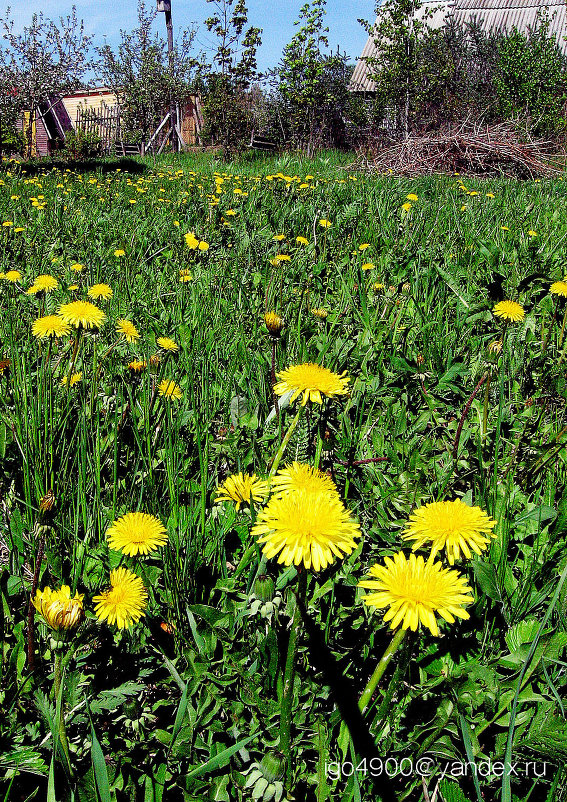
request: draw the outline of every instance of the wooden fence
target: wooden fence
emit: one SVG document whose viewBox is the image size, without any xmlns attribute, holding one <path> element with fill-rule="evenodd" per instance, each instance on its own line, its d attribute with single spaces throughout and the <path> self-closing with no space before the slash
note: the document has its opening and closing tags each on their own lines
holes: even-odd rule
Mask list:
<svg viewBox="0 0 567 802">
<path fill-rule="evenodd" d="M 93 134 L 99 137 L 101 141 L 101 146 L 103 153 L 108 154 L 115 149 L 120 137 L 120 111 L 118 106 L 108 107 L 103 106 L 99 109 L 89 108 L 85 109 L 77 108 L 75 129 L 86 134 Z"/>
</svg>

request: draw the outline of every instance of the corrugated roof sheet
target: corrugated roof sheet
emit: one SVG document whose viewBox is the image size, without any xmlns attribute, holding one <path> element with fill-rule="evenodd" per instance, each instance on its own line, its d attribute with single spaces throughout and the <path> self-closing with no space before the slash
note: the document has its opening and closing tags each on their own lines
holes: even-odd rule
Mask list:
<svg viewBox="0 0 567 802">
<path fill-rule="evenodd" d="M 515 28 L 523 32 L 538 25 L 538 12 L 547 11 L 550 19 L 550 33 L 556 36 L 562 50 L 567 53 L 567 43 L 564 38 L 567 34 L 566 0 L 547 0 L 543 2 L 536 0 L 454 0 L 450 3 L 443 0 L 428 0 L 418 11 L 416 17 L 422 19 L 427 12 L 427 24 L 433 28 L 441 27 L 450 14 L 462 23 L 474 19 L 486 30 L 497 30 L 508 31 Z M 379 51 L 371 34 L 368 39 L 351 78 L 349 90 L 359 92 L 374 92 L 375 85 L 369 76 L 370 69 L 365 59 L 378 57 Z"/>
</svg>

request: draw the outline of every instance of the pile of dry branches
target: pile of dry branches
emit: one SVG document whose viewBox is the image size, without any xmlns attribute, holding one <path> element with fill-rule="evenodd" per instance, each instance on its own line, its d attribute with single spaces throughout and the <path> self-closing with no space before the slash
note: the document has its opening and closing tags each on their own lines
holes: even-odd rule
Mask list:
<svg viewBox="0 0 567 802">
<path fill-rule="evenodd" d="M 483 127 L 464 124 L 456 128 L 374 145 L 359 155 L 354 167 L 380 173 L 391 173 L 410 177 L 438 173 L 454 174 L 501 175 L 519 178 L 530 178 L 560 174 L 564 171 L 564 154 L 559 153 L 556 143 L 529 139 L 522 140 L 513 126 L 506 123 Z"/>
</svg>

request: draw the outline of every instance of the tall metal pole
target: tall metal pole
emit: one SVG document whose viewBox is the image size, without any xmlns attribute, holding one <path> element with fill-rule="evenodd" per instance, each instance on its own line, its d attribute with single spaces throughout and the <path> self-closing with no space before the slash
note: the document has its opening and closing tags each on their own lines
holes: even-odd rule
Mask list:
<svg viewBox="0 0 567 802">
<path fill-rule="evenodd" d="M 165 8 L 165 17 L 167 32 L 170 79 L 171 83 L 170 88 L 170 117 L 172 137 L 172 146 L 175 150 L 179 150 L 179 139 L 177 133 L 177 122 L 176 107 L 173 92 L 174 64 L 173 37 L 173 30 L 171 10 L 171 1 Z"/>
<path fill-rule="evenodd" d="M 177 120 L 176 107 L 173 88 L 174 72 L 173 28 L 171 10 L 171 0 L 157 0 L 157 11 L 165 13 L 165 17 L 167 33 L 170 80 L 170 93 L 169 100 L 170 106 L 169 110 L 170 128 L 170 132 L 172 140 L 172 146 L 176 150 L 180 150 L 181 142 L 179 134 L 177 132 Z"/>
</svg>

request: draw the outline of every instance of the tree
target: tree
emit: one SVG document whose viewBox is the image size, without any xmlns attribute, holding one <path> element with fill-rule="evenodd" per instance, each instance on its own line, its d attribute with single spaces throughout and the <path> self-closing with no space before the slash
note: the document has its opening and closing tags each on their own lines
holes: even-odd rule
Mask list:
<svg viewBox="0 0 567 802">
<path fill-rule="evenodd" d="M 205 102 L 204 107 L 206 121 L 203 135 L 228 150 L 236 149 L 249 134 L 252 122 L 247 93 L 252 82 L 258 77 L 256 57 L 257 50 L 261 43 L 261 29 L 253 26 L 246 28 L 248 20 L 248 10 L 245 0 L 206 0 L 214 5 L 215 12 L 205 22 L 206 29 L 215 35 L 216 43 L 211 62 L 208 66 L 208 73 L 204 79 Z"/>
<path fill-rule="evenodd" d="M 282 62 L 278 70 L 278 92 L 283 102 L 290 140 L 311 155 L 318 144 L 340 144 L 344 131 L 346 120 L 352 113 L 353 98 L 348 91 L 349 71 L 346 54 L 326 52 L 328 45 L 328 28 L 324 27 L 326 0 L 315 0 L 302 6 L 296 25 L 301 27 L 284 49 Z"/>
<path fill-rule="evenodd" d="M 428 28 L 426 14 L 419 18 L 418 12 L 423 4 L 418 0 L 388 0 L 383 4 L 378 0 L 376 7 L 376 22 L 372 24 L 360 19 L 359 21 L 373 38 L 379 55 L 367 58 L 376 90 L 376 115 L 383 118 L 394 115 L 397 125 L 407 139 L 409 134 L 410 120 L 410 112 L 413 102 L 421 87 L 421 79 L 418 68 L 418 48 L 420 40 Z"/>
<path fill-rule="evenodd" d="M 198 60 L 191 55 L 195 31 L 185 29 L 174 46 L 171 65 L 167 51 L 167 42 L 157 33 L 152 37 L 151 28 L 157 12 L 146 10 L 144 0 L 139 0 L 137 12 L 138 26 L 130 32 L 120 30 L 121 41 L 116 51 L 107 44 L 97 49 L 100 59 L 100 70 L 104 81 L 116 94 L 123 116 L 123 125 L 128 136 L 135 142 L 145 141 L 158 126 L 169 106 L 171 96 L 178 102 L 183 103 L 192 90 L 192 83 Z"/>
<path fill-rule="evenodd" d="M 14 33 L 14 23 L 9 7 L 0 25 L 3 43 L 0 47 L 0 106 L 0 116 L 4 122 L 14 123 L 15 119 L 25 110 L 46 112 L 50 104 L 58 95 L 78 89 L 85 71 L 90 67 L 89 53 L 92 37 L 85 35 L 83 22 L 78 20 L 74 5 L 68 18 L 60 18 L 58 25 L 41 13 L 33 15 L 31 24 L 20 33 Z M 28 132 L 28 156 L 31 151 L 31 126 Z"/>
<path fill-rule="evenodd" d="M 567 99 L 567 59 L 561 50 L 556 38 L 550 34 L 550 19 L 540 14 L 537 25 L 526 33 L 514 29 L 503 39 L 499 48 L 495 82 L 501 113 L 506 117 L 522 116 L 528 120 L 533 132 L 537 134 L 558 133 L 566 129 L 565 106 Z"/>
</svg>

